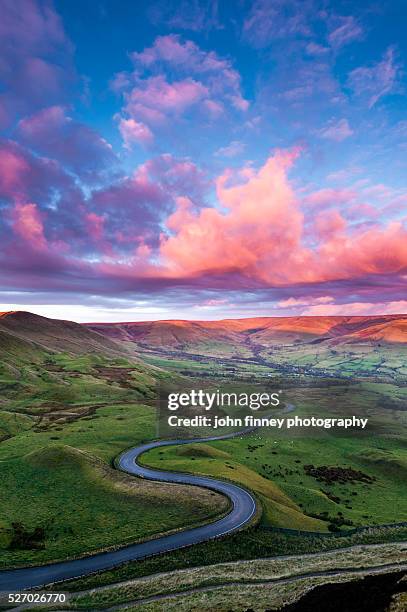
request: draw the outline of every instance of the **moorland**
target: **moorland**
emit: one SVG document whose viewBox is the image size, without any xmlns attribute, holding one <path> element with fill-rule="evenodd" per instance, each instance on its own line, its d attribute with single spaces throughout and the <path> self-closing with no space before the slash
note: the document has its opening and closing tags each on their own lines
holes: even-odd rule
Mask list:
<svg viewBox="0 0 407 612">
<path fill-rule="evenodd" d="M 319 552 L 346 546 L 405 540 L 407 529 L 402 523 L 407 517 L 406 473 L 407 469 L 406 440 L 407 316 L 359 317 L 313 317 L 290 319 L 256 319 L 220 322 L 168 322 L 83 325 L 40 317 L 22 311 L 0 315 L 0 509 L 0 566 L 6 568 L 74 557 L 140 540 L 214 519 L 228 510 L 228 501 L 221 496 L 199 488 L 152 483 L 127 476 L 114 469 L 114 458 L 124 449 L 156 437 L 155 402 L 157 385 L 168 380 L 219 385 L 226 381 L 238 384 L 249 381 L 284 389 L 285 399 L 301 415 L 329 416 L 358 414 L 369 417 L 369 431 L 357 434 L 327 431 L 316 436 L 294 433 L 277 437 L 274 432 L 257 431 L 241 438 L 153 450 L 142 458 L 147 465 L 215 476 L 240 483 L 254 492 L 262 511 L 257 524 L 238 534 L 71 582 L 66 588 L 76 590 L 149 575 L 159 571 L 285 554 Z"/>
</svg>

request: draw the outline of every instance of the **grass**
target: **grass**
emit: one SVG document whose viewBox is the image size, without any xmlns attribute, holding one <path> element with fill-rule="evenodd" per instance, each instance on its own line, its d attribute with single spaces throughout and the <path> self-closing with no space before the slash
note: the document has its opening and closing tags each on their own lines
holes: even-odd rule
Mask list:
<svg viewBox="0 0 407 612">
<path fill-rule="evenodd" d="M 186 471 L 213 476 L 218 478 L 232 480 L 254 491 L 260 499 L 265 509 L 263 521 L 268 523 L 268 518 L 273 517 L 274 524 L 290 527 L 295 529 L 326 530 L 325 524 L 321 521 L 304 516 L 297 504 L 274 483 L 257 472 L 232 459 L 230 451 L 221 450 L 214 446 L 210 457 L 202 456 L 202 452 L 197 448 L 189 449 L 194 452 L 187 455 L 188 449 L 185 445 L 182 449 L 175 447 L 169 447 L 162 450 L 156 449 L 143 456 L 143 462 L 150 466 L 159 467 L 164 460 L 165 467 L 177 471 Z"/>
<path fill-rule="evenodd" d="M 144 539 L 156 534 L 201 522 L 225 510 L 227 506 L 226 499 L 203 489 L 152 483 L 121 474 L 109 467 L 109 462 L 122 448 L 141 441 L 153 430 L 151 409 L 141 406 L 119 406 L 100 410 L 92 421 L 70 423 L 56 436 L 46 433 L 37 434 L 27 431 L 7 441 L 7 448 L 1 448 L 0 503 L 2 510 L 2 547 L 0 551 L 0 564 L 4 567 L 20 564 L 37 563 L 77 556 L 87 552 Z M 14 541 L 13 523 L 21 523 L 27 533 L 39 528 L 45 531 L 39 547 L 33 542 L 23 545 Z"/>
<path fill-rule="evenodd" d="M 385 545 L 375 548 L 361 547 L 329 553 L 281 558 L 246 561 L 235 563 L 226 563 L 162 573 L 147 578 L 140 578 L 101 588 L 96 591 L 73 594 L 69 599 L 69 606 L 73 609 L 98 609 L 131 601 L 162 594 L 178 593 L 194 588 L 225 585 L 229 583 L 244 582 L 255 585 L 264 581 L 277 580 L 335 569 L 358 569 L 395 563 L 407 562 L 407 550 L 405 544 Z"/>
<path fill-rule="evenodd" d="M 367 377 L 383 382 L 405 382 L 407 378 L 406 360 L 407 356 L 407 346 L 402 343 L 371 342 L 349 343 L 333 346 L 330 342 L 313 343 L 304 339 L 298 343 L 286 338 L 275 339 L 270 347 L 260 341 L 243 342 L 244 338 L 237 339 L 234 335 L 233 339 L 220 342 L 200 342 L 196 339 L 185 341 L 182 345 L 149 347 L 147 350 L 144 344 L 136 347 L 146 361 L 172 370 L 181 371 L 195 376 L 199 371 L 218 376 L 227 373 L 236 368 L 242 373 L 245 369 L 257 371 L 259 375 L 274 371 L 289 375 L 293 373 L 310 376 L 314 375 L 337 376 L 350 379 L 356 375 L 360 377 Z"/>
<path fill-rule="evenodd" d="M 226 497 L 198 488 L 152 483 L 122 474 L 110 467 L 114 459 L 123 449 L 155 437 L 155 410 L 144 402 L 154 402 L 156 378 L 166 378 L 165 373 L 120 357 L 110 358 L 95 354 L 85 355 L 52 354 L 36 352 L 37 361 L 28 366 L 21 360 L 19 374 L 12 384 L 0 376 L 0 388 L 3 394 L 0 406 L 0 495 L 1 518 L 0 527 L 0 566 L 5 567 L 63 559 L 148 538 L 154 535 L 209 520 L 223 512 L 229 506 Z"/>
<path fill-rule="evenodd" d="M 21 523 L 26 531 L 31 533 L 37 528 L 44 529 L 44 537 L 38 542 L 23 543 L 16 538 L 16 529 L 3 528 L 3 537 L 9 534 L 8 548 L 2 551 L 0 559 L 4 567 L 20 563 L 39 563 L 55 559 L 62 559 L 80 555 L 84 552 L 135 541 L 153 535 L 159 531 L 175 529 L 189 523 L 204 519 L 223 504 L 216 505 L 207 493 L 198 489 L 191 495 L 178 486 L 176 491 L 170 486 L 157 487 L 149 483 L 134 483 L 128 478 L 117 474 L 102 461 L 83 451 L 64 445 L 57 445 L 30 452 L 19 460 L 9 461 L 6 467 L 7 476 L 2 478 L 2 491 L 10 491 L 13 482 L 15 489 L 12 495 L 2 496 L 1 502 L 3 522 L 10 525 Z M 150 512 L 152 505 L 156 508 L 153 521 Z"/>
<path fill-rule="evenodd" d="M 166 377 L 165 373 L 120 357 L 108 358 L 98 355 L 47 354 L 35 367 L 20 370 L 20 377 L 10 388 L 3 382 L 4 398 L 0 418 L 3 441 L 0 445 L 0 492 L 3 511 L 0 533 L 0 563 L 4 566 L 41 562 L 75 555 L 148 537 L 156 533 L 193 524 L 223 511 L 224 499 L 199 490 L 183 495 L 181 490 L 175 505 L 173 491 L 166 486 L 139 482 L 137 487 L 123 484 L 116 472 L 105 472 L 114 457 L 124 448 L 155 437 L 154 409 L 144 403 L 154 397 L 155 378 Z M 405 507 L 403 444 L 399 422 L 392 428 L 391 424 L 395 411 L 375 410 L 385 397 L 397 405 L 404 400 L 404 391 L 390 384 L 362 383 L 350 394 L 348 388 L 316 386 L 303 387 L 296 382 L 289 389 L 289 397 L 303 413 L 327 410 L 329 403 L 344 404 L 349 412 L 369 409 L 380 433 L 376 438 L 326 436 L 317 440 L 262 437 L 255 436 L 220 442 L 162 449 L 150 453 L 142 459 L 156 466 L 202 473 L 237 481 L 255 492 L 263 508 L 262 525 L 326 532 L 333 519 L 343 519 L 356 525 L 398 521 Z M 373 485 L 359 483 L 327 486 L 304 473 L 302 466 L 307 463 L 340 465 L 349 464 L 377 477 Z M 13 523 L 22 523 L 27 538 L 37 528 L 44 530 L 45 536 L 40 544 L 33 542 L 26 548 L 12 546 Z M 256 550 L 262 555 L 263 545 L 256 540 Z M 339 504 L 330 498 L 330 494 L 340 498 Z M 121 518 L 115 516 L 119 506 Z M 64 461 L 53 460 L 60 455 Z"/>
<path fill-rule="evenodd" d="M 407 527 L 387 529 L 379 528 L 373 528 L 367 532 L 344 536 L 309 536 L 275 532 L 258 526 L 220 540 L 212 541 L 137 562 L 129 563 L 115 569 L 64 583 L 64 591 L 75 592 L 151 575 L 160 572 L 174 571 L 188 567 L 210 566 L 221 563 L 262 558 L 283 555 L 297 555 L 309 553 L 320 553 L 332 550 L 338 551 L 342 548 L 356 545 L 402 541 L 407 540 Z"/>
<path fill-rule="evenodd" d="M 286 376 L 280 368 L 279 354 L 272 355 L 277 369 L 263 364 L 225 359 L 148 356 L 151 364 L 173 368 L 171 375 L 155 367 L 122 357 L 97 354 L 78 355 L 42 350 L 2 334 L 0 340 L 6 358 L 0 366 L 0 501 L 2 512 L 0 527 L 0 563 L 2 567 L 61 559 L 147 538 L 162 532 L 199 523 L 225 511 L 226 499 L 206 490 L 139 481 L 111 469 L 112 460 L 123 449 L 156 437 L 154 403 L 156 382 L 187 372 L 210 382 L 255 379 L 285 390 L 285 400 L 294 403 L 299 415 L 368 415 L 370 429 L 367 435 L 334 435 L 329 431 L 317 439 L 306 435 L 263 433 L 232 440 L 157 449 L 144 456 L 142 460 L 159 467 L 196 472 L 235 481 L 253 490 L 264 509 L 260 526 L 223 539 L 132 564 L 72 583 L 67 588 L 76 589 L 149 574 L 155 571 L 296 552 L 323 551 L 356 543 L 398 540 L 406 537 L 407 529 L 382 529 L 334 538 L 272 532 L 270 526 L 326 533 L 331 525 L 340 524 L 341 528 L 367 524 L 373 525 L 401 520 L 406 513 L 405 411 L 407 391 L 398 385 L 375 376 L 353 383 L 300 375 Z M 349 466 L 375 477 L 373 483 L 322 483 L 305 472 L 304 464 Z M 381 368 L 398 368 L 398 355 L 379 363 Z M 377 367 L 376 356 L 367 353 L 357 358 Z M 315 366 L 309 354 L 303 359 Z M 279 376 L 268 377 L 275 370 Z"/>
<path fill-rule="evenodd" d="M 284 397 L 296 407 L 296 414 L 303 416 L 336 416 L 357 415 L 370 417 L 367 432 L 340 432 L 333 430 L 324 430 L 320 432 L 259 430 L 250 436 L 208 443 L 203 450 L 197 445 L 156 449 L 143 456 L 143 461 L 151 466 L 210 475 L 235 481 L 251 488 L 258 496 L 264 508 L 262 521 L 264 525 L 307 530 L 325 531 L 335 525 L 344 528 L 397 522 L 404 519 L 407 513 L 407 492 L 404 485 L 407 474 L 405 425 L 406 419 L 405 404 L 407 391 L 395 385 L 362 382 L 349 385 L 339 384 L 326 386 L 324 380 L 307 387 L 297 383 L 284 391 Z M 311 464 L 317 466 L 331 466 L 358 470 L 375 479 L 370 483 L 356 481 L 326 482 L 308 474 L 303 466 Z"/>
<path fill-rule="evenodd" d="M 284 606 L 296 602 L 312 589 L 327 584 L 347 583 L 368 576 L 368 571 L 357 575 L 350 571 L 348 573 L 335 577 L 318 577 L 301 579 L 279 583 L 264 583 L 257 585 L 233 585 L 214 589 L 209 588 L 200 592 L 180 594 L 179 596 L 133 605 L 126 607 L 127 612 L 160 612 L 164 611 L 188 612 L 192 610 L 226 612 L 230 612 L 230 602 L 233 601 L 234 610 L 251 610 L 254 602 L 257 609 L 263 610 L 278 609 L 284 609 Z"/>
</svg>

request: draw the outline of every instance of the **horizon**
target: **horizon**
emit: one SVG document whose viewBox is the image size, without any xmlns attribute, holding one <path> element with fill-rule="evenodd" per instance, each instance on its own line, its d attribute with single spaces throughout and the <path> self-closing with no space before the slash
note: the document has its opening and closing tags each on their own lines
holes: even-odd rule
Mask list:
<svg viewBox="0 0 407 612">
<path fill-rule="evenodd" d="M 164 317 L 213 320 L 259 316 L 369 315 L 407 312 L 407 171 L 406 71 L 407 41 L 403 31 L 407 10 L 402 0 L 352 6 L 345 0 L 294 0 L 272 3 L 262 0 L 244 0 L 238 4 L 205 0 L 185 4 L 176 0 L 122 1 L 119 6 L 112 0 L 55 3 L 51 0 L 5 0 L 0 34 L 4 43 L 0 51 L 0 309 L 25 309 L 56 318 L 61 310 L 72 320 L 160 320 Z"/>
<path fill-rule="evenodd" d="M 139 320 L 91 321 L 76 321 L 72 319 L 68 319 L 62 316 L 58 317 L 51 317 L 39 314 L 35 312 L 26 310 L 18 310 L 0 311 L 0 319 L 3 315 L 16 314 L 21 313 L 34 315 L 55 320 L 70 321 L 85 325 L 108 325 L 119 324 L 150 323 L 158 322 L 165 323 L 186 322 L 195 323 L 220 322 L 263 319 L 286 319 L 309 318 L 328 319 L 339 318 L 363 318 L 370 319 L 386 317 L 391 318 L 407 317 L 407 313 L 386 313 L 370 315 L 289 315 L 260 316 L 238 317 L 230 317 L 215 319 L 146 319 Z"/>
</svg>

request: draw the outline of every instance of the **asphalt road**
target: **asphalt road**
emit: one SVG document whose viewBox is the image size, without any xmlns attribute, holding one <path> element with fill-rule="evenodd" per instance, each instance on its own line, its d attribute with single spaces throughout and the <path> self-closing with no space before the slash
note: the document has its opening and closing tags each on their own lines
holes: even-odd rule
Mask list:
<svg viewBox="0 0 407 612">
<path fill-rule="evenodd" d="M 226 495 L 231 501 L 232 509 L 226 516 L 214 522 L 201 526 L 107 552 L 99 553 L 78 559 L 39 566 L 0 571 L 0 592 L 11 592 L 38 587 L 112 568 L 126 562 L 144 558 L 199 543 L 234 532 L 250 521 L 256 511 L 256 501 L 248 491 L 234 484 L 207 477 L 152 469 L 141 466 L 136 462 L 141 454 L 153 448 L 179 444 L 203 442 L 240 436 L 254 430 L 248 429 L 241 432 L 216 437 L 195 439 L 151 442 L 125 451 L 117 458 L 117 467 L 123 471 L 136 476 L 156 481 L 201 486 Z"/>
</svg>

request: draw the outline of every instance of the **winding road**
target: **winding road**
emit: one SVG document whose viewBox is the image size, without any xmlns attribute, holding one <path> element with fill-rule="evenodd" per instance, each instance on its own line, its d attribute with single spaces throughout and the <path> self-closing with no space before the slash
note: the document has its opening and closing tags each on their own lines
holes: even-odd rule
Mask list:
<svg viewBox="0 0 407 612">
<path fill-rule="evenodd" d="M 151 442 L 125 451 L 118 457 L 116 464 L 119 469 L 132 475 L 155 481 L 199 486 L 207 488 L 225 495 L 231 500 L 232 510 L 221 519 L 202 526 L 181 531 L 144 542 L 109 551 L 71 560 L 39 566 L 0 571 L 0 592 L 10 592 L 33 588 L 110 569 L 126 562 L 144 558 L 199 543 L 231 533 L 250 522 L 256 511 L 256 500 L 246 489 L 229 482 L 217 480 L 209 477 L 151 469 L 140 465 L 137 461 L 142 454 L 154 448 L 173 445 L 203 442 L 232 438 L 253 432 L 255 428 L 249 428 L 242 431 L 220 436 L 182 440 L 160 441 Z"/>
</svg>

